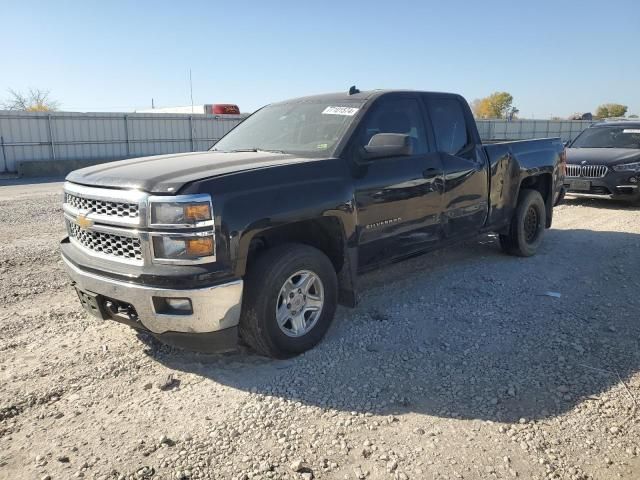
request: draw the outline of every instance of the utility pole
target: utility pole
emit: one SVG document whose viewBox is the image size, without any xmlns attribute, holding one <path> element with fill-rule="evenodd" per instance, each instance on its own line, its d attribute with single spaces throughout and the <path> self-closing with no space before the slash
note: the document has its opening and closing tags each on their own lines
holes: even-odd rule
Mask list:
<svg viewBox="0 0 640 480">
<path fill-rule="evenodd" d="M 194 113 L 193 93 L 192 82 L 192 72 L 190 67 L 189 72 L 190 91 L 192 113 Z"/>
</svg>

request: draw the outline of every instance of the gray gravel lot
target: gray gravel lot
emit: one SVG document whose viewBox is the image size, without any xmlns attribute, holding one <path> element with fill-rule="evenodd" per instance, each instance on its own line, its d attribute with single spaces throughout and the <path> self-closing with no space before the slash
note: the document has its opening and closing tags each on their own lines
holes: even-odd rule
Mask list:
<svg viewBox="0 0 640 480">
<path fill-rule="evenodd" d="M 56 245 L 63 235 L 60 183 L 31 185 L 0 186 L 0 422 L 0 478 L 183 479 L 413 479 L 558 478 L 583 479 L 640 478 L 640 209 L 619 204 L 573 200 L 560 207 L 539 255 L 529 260 L 502 255 L 494 239 L 489 236 L 389 267 L 361 278 L 362 296 L 358 309 L 340 309 L 326 341 L 309 353 L 288 361 L 274 361 L 245 352 L 221 356 L 188 353 L 163 346 L 114 322 L 99 322 L 84 314 L 61 268 Z M 547 291 L 562 293 L 560 298 L 543 295 Z"/>
</svg>

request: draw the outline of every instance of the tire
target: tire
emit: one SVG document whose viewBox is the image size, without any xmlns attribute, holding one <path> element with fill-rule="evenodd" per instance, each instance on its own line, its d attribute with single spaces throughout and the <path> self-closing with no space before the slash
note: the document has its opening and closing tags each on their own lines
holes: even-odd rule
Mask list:
<svg viewBox="0 0 640 480">
<path fill-rule="evenodd" d="M 245 276 L 245 285 L 239 327 L 240 336 L 246 343 L 260 354 L 277 358 L 287 358 L 309 350 L 319 343 L 324 336 L 332 322 L 337 304 L 338 289 L 336 272 L 329 258 L 318 249 L 306 245 L 290 243 L 281 245 L 268 250 L 258 257 Z M 283 300 L 293 294 L 289 299 L 286 304 Z"/>
<path fill-rule="evenodd" d="M 535 190 L 525 189 L 520 192 L 518 203 L 510 225 L 509 233 L 499 235 L 500 244 L 503 250 L 507 253 L 518 256 L 525 257 L 533 256 L 537 251 L 542 241 L 546 225 L 546 208 L 541 194 Z"/>
</svg>

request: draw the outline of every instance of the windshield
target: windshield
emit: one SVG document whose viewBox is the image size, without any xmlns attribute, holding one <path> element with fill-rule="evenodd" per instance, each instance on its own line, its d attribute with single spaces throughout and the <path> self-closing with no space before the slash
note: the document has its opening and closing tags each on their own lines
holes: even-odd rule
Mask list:
<svg viewBox="0 0 640 480">
<path fill-rule="evenodd" d="M 611 148 L 640 149 L 640 127 L 630 127 L 612 126 L 610 127 L 594 127 L 584 130 L 574 141 L 570 148 Z"/>
<path fill-rule="evenodd" d="M 315 155 L 333 155 L 338 142 L 354 118 L 361 106 L 362 102 L 345 102 L 335 103 L 319 102 L 315 103 L 301 102 L 269 105 L 258 111 L 236 127 L 210 149 L 217 151 L 274 151 L 288 153 Z"/>
</svg>

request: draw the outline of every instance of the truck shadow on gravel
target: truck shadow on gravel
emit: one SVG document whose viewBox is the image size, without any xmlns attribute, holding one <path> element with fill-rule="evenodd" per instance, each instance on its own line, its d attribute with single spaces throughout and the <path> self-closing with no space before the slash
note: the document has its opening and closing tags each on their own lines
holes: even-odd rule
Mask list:
<svg viewBox="0 0 640 480">
<path fill-rule="evenodd" d="M 633 400 L 623 384 L 640 366 L 639 280 L 640 262 L 640 234 L 578 230 L 550 230 L 539 255 L 526 259 L 503 255 L 491 236 L 391 266 L 361 278 L 362 299 L 357 309 L 339 309 L 334 326 L 322 344 L 304 355 L 284 361 L 270 360 L 247 352 L 224 356 L 202 355 L 179 351 L 148 340 L 148 354 L 174 370 L 195 373 L 219 383 L 249 392 L 274 396 L 312 406 L 348 411 L 396 414 L 409 411 L 450 418 L 481 419 L 510 422 L 556 416 L 584 402 L 604 402 L 606 397 L 633 408 Z"/>
</svg>

